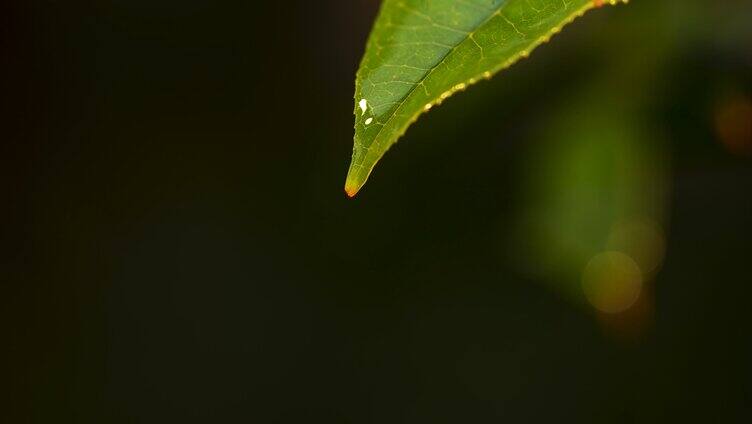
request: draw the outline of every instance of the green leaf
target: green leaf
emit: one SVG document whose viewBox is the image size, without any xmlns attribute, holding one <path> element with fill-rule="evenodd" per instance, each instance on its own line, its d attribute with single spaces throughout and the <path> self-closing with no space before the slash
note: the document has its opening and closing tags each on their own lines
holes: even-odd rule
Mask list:
<svg viewBox="0 0 752 424">
<path fill-rule="evenodd" d="M 563 27 L 588 10 L 601 5 L 604 0 L 384 0 L 370 37 L 356 79 L 355 102 L 355 130 L 353 154 L 344 189 L 350 197 L 354 196 L 366 181 L 376 163 L 418 117 L 453 94 L 482 79 L 486 79 L 529 54 L 535 47 L 547 41 Z"/>
</svg>

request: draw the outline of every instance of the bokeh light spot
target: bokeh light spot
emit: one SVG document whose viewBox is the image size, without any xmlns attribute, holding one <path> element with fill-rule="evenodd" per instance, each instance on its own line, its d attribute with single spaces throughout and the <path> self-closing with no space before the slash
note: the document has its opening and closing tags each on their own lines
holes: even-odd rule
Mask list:
<svg viewBox="0 0 752 424">
<path fill-rule="evenodd" d="M 637 300 L 640 294 L 642 286 L 642 273 L 638 265 L 632 258 L 621 252 L 611 251 L 597 254 L 590 260 L 583 271 L 582 282 L 584 294 L 592 306 L 603 313 L 620 313 L 630 308 Z"/>
<path fill-rule="evenodd" d="M 719 140 L 730 153 L 741 155 L 752 155 L 752 102 L 748 97 L 738 94 L 722 102 L 715 112 L 715 124 L 717 135 Z"/>
</svg>

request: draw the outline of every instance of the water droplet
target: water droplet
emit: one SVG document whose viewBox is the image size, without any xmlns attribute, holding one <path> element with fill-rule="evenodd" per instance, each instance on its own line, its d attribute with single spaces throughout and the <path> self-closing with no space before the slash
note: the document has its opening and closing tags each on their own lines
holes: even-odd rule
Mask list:
<svg viewBox="0 0 752 424">
<path fill-rule="evenodd" d="M 364 115 L 366 111 L 368 106 L 367 104 L 367 100 L 364 98 L 360 100 L 358 104 L 362 112 L 362 115 Z"/>
<path fill-rule="evenodd" d="M 432 108 L 433 104 L 429 103 L 425 105 L 424 108 L 425 111 L 428 111 Z"/>
</svg>

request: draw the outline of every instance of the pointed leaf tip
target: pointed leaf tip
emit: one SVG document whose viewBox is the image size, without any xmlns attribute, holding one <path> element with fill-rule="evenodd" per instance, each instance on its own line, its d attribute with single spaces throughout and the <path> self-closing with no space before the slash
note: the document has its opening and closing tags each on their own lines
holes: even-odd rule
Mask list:
<svg viewBox="0 0 752 424">
<path fill-rule="evenodd" d="M 358 173 L 351 168 L 348 173 L 346 180 L 344 189 L 346 194 L 349 198 L 353 198 L 359 191 L 363 185 L 365 181 L 359 178 Z"/>
<path fill-rule="evenodd" d="M 346 184 L 345 187 L 345 192 L 348 197 L 351 198 L 355 197 L 359 189 L 359 188 Z"/>
</svg>

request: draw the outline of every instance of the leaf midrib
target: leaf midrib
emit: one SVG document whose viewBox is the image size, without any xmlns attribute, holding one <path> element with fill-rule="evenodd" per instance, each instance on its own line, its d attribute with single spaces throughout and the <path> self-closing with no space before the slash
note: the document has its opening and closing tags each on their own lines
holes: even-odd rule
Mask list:
<svg viewBox="0 0 752 424">
<path fill-rule="evenodd" d="M 492 13 L 470 31 L 466 34 L 464 38 L 444 54 L 439 61 L 428 70 L 402 98 L 398 105 L 390 115 L 386 121 L 373 138 L 374 143 L 380 143 L 379 137 L 383 131 L 394 118 L 406 102 L 415 91 L 444 61 L 450 55 L 461 45 L 463 44 L 473 36 L 477 30 L 485 25 L 496 15 L 501 15 L 501 9 L 507 5 L 507 0 L 498 6 L 494 12 Z M 567 5 L 566 2 L 563 2 L 566 9 Z M 421 114 L 419 110 L 417 114 Z"/>
</svg>

